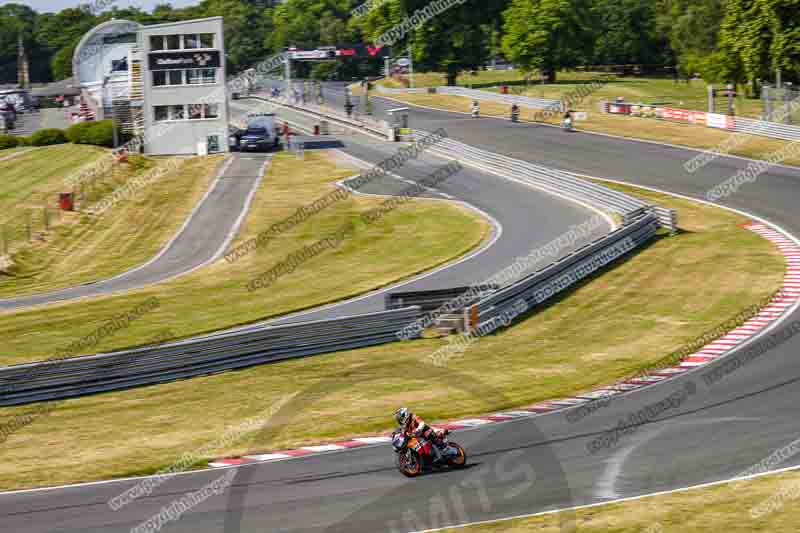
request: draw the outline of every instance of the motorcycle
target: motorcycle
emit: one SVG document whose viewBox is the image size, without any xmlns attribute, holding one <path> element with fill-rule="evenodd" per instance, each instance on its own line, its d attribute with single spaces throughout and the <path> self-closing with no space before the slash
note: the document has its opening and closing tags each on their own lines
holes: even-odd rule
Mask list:
<svg viewBox="0 0 800 533">
<path fill-rule="evenodd" d="M 407 477 L 415 477 L 426 471 L 443 468 L 464 468 L 467 463 L 467 456 L 463 447 L 446 439 L 449 432 L 445 430 L 441 435 L 441 452 L 445 460 L 439 464 L 434 464 L 432 449 L 433 443 L 407 434 L 399 428 L 392 435 L 392 443 L 393 449 L 396 454 L 396 463 L 399 471 Z"/>
<path fill-rule="evenodd" d="M 573 126 L 572 119 L 570 118 L 566 118 L 562 120 L 562 124 L 561 124 L 564 131 L 568 131 L 568 132 L 573 130 Z"/>
<path fill-rule="evenodd" d="M 475 119 L 479 118 L 480 114 L 480 109 L 476 107 L 473 107 L 471 112 L 472 118 L 476 118 Z"/>
</svg>

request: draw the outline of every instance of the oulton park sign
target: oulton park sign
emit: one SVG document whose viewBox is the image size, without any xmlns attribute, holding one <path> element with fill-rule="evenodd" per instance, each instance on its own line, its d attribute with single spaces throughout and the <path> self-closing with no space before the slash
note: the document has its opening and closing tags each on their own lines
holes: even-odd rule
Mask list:
<svg viewBox="0 0 800 533">
<path fill-rule="evenodd" d="M 221 66 L 220 59 L 220 53 L 217 51 L 207 51 L 203 52 L 178 52 L 149 54 L 149 70 L 156 70 L 181 69 L 192 68 L 217 68 Z"/>
</svg>

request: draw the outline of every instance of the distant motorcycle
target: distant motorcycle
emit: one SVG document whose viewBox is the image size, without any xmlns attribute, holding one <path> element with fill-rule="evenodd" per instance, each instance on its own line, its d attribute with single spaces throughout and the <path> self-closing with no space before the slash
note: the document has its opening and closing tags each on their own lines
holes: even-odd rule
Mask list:
<svg viewBox="0 0 800 533">
<path fill-rule="evenodd" d="M 568 117 L 563 119 L 561 125 L 565 132 L 566 131 L 573 131 L 573 119 Z"/>
<path fill-rule="evenodd" d="M 466 453 L 462 446 L 447 439 L 448 431 L 446 430 L 441 434 L 442 450 L 444 461 L 440 464 L 434 464 L 433 456 L 431 448 L 434 444 L 429 441 L 410 436 L 398 428 L 392 435 L 392 444 L 396 457 L 397 468 L 402 474 L 408 477 L 415 477 L 427 471 L 445 468 L 464 468 L 467 463 Z"/>
</svg>

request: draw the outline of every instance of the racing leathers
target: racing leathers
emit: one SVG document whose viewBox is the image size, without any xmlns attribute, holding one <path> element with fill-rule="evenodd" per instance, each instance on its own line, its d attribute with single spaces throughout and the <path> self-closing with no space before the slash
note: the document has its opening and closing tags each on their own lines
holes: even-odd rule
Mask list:
<svg viewBox="0 0 800 533">
<path fill-rule="evenodd" d="M 409 419 L 404 429 L 407 435 L 423 439 L 432 443 L 431 448 L 435 463 L 441 463 L 445 459 L 441 449 L 442 444 L 441 439 L 443 434 L 437 432 L 431 427 L 420 417 L 416 415 L 412 415 Z"/>
</svg>

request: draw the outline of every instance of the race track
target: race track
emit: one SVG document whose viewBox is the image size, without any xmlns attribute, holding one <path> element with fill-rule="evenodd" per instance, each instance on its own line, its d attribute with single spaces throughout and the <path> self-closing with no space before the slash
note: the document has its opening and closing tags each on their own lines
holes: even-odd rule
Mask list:
<svg viewBox="0 0 800 533">
<path fill-rule="evenodd" d="M 409 481 L 394 471 L 392 453 L 386 445 L 269 464 L 252 465 L 239 470 L 227 495 L 211 498 L 168 528 L 172 531 L 198 532 L 271 531 L 416 531 L 443 525 L 518 515 L 664 490 L 733 477 L 799 436 L 795 399 L 800 393 L 800 339 L 794 337 L 710 386 L 701 377 L 725 362 L 720 360 L 676 378 L 614 399 L 610 405 L 572 424 L 561 413 L 497 424 L 454 434 L 470 453 L 473 468 Z M 430 131 L 443 126 L 453 138 L 497 152 L 567 170 L 643 184 L 699 198 L 748 162 L 734 158 L 721 158 L 690 176 L 681 164 L 697 152 L 582 133 L 567 134 L 553 128 L 488 119 L 473 120 L 458 114 L 414 109 L 413 126 Z M 105 502 L 135 482 L 128 481 L 3 495 L 0 499 L 0 516 L 11 531 L 128 531 L 187 491 L 196 490 L 225 473 L 224 469 L 179 476 L 155 490 L 152 494 L 114 513 Z M 800 192 L 800 170 L 775 167 L 725 202 L 800 234 L 800 214 L 796 207 Z M 610 446 L 590 454 L 587 444 L 635 411 L 666 398 L 677 391 L 686 391 L 684 401 Z M 431 380 L 449 379 L 477 395 L 500 394 L 455 374 L 431 375 Z M 789 321 L 800 317 L 796 311 Z"/>
</svg>

